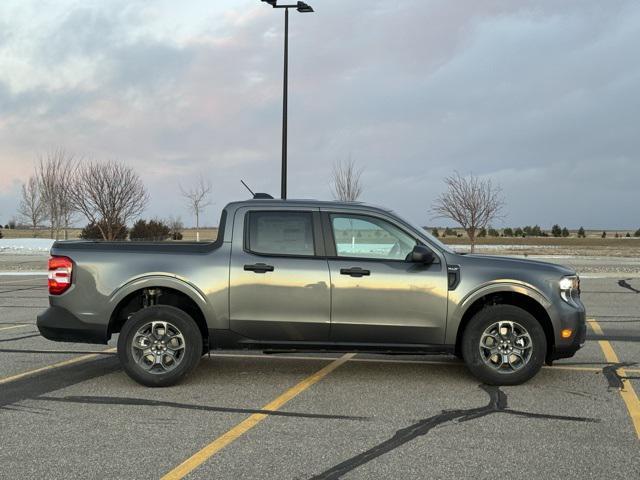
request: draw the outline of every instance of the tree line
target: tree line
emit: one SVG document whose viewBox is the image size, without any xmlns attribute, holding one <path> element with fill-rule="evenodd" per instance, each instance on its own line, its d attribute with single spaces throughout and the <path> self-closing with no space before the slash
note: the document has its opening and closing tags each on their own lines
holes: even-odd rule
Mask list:
<svg viewBox="0 0 640 480">
<path fill-rule="evenodd" d="M 129 229 L 129 225 L 144 211 L 149 202 L 149 195 L 140 177 L 133 169 L 118 161 L 85 161 L 59 148 L 39 158 L 32 176 L 22 186 L 18 214 L 35 232 L 43 222 L 48 221 L 52 239 L 68 238 L 68 230 L 80 214 L 89 222 L 81 233 L 81 238 L 92 239 L 119 240 L 129 238 L 133 240 L 148 239 L 156 240 L 181 239 L 183 226 L 180 219 L 170 218 L 167 222 L 157 219 L 139 220 Z M 568 228 L 555 224 L 548 233 L 538 225 L 502 229 L 501 232 L 491 227 L 491 223 L 502 217 L 505 203 L 500 186 L 487 179 L 472 174 L 465 176 L 456 172 L 443 180 L 447 189 L 434 201 L 430 211 L 433 217 L 453 220 L 463 229 L 469 239 L 473 253 L 478 237 L 570 237 Z M 363 192 L 362 171 L 349 156 L 348 162 L 335 162 L 331 176 L 331 189 L 335 199 L 344 202 L 356 202 Z M 190 189 L 180 186 L 180 193 L 196 222 L 196 238 L 199 242 L 200 218 L 205 208 L 211 205 L 212 184 L 201 176 Z M 448 226 L 441 236 L 462 236 Z M 581 226 L 577 232 L 578 237 L 586 237 L 585 229 Z M 431 233 L 438 238 L 442 234 L 435 227 Z M 640 238 L 640 228 L 633 235 Z M 603 230 L 601 237 L 605 238 L 608 234 Z"/>
<path fill-rule="evenodd" d="M 500 231 L 490 226 L 491 223 L 503 217 L 505 203 L 500 186 L 487 179 L 472 174 L 465 176 L 456 172 L 444 179 L 446 190 L 436 198 L 430 210 L 433 218 L 443 218 L 452 220 L 461 227 L 469 239 L 472 254 L 475 250 L 477 239 L 485 237 L 571 237 L 568 227 L 562 227 L 558 224 L 553 225 L 548 233 L 538 225 L 519 227 L 507 227 Z M 346 163 L 338 162 L 333 166 L 331 187 L 334 198 L 341 201 L 357 201 L 363 190 L 361 179 L 363 170 L 356 167 L 350 157 Z M 451 227 L 447 227 L 441 232 L 437 227 L 430 230 L 434 237 L 463 237 Z M 576 233 L 578 238 L 586 238 L 585 228 L 581 226 Z M 640 228 L 634 233 L 634 237 L 640 237 Z M 606 238 L 608 233 L 603 230 L 601 237 Z M 620 233 L 614 233 L 615 238 L 621 237 Z M 628 231 L 624 236 L 631 237 Z"/>
<path fill-rule="evenodd" d="M 81 216 L 88 222 L 81 234 L 82 238 L 117 240 L 129 237 L 133 239 L 181 239 L 183 226 L 181 220 L 172 218 L 166 223 L 157 219 L 133 223 L 149 205 L 149 194 L 140 176 L 130 167 L 116 160 L 104 161 L 84 160 L 62 149 L 56 149 L 38 158 L 33 174 L 22 186 L 18 212 L 21 218 L 35 233 L 44 222 L 48 224 L 51 238 L 68 240 L 68 230 Z M 212 184 L 201 177 L 191 189 L 180 186 L 181 195 L 189 210 L 195 216 L 198 241 L 199 237 L 200 218 L 205 208 L 211 204 L 210 200 Z M 130 231 L 126 226 L 134 223 Z"/>
</svg>

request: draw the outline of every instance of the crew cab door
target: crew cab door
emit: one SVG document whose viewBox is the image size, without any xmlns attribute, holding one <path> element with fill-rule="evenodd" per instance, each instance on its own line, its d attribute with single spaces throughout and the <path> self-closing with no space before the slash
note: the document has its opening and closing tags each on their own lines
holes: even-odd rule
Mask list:
<svg viewBox="0 0 640 480">
<path fill-rule="evenodd" d="M 281 210 L 265 207 L 239 209 L 235 214 L 230 269 L 230 330 L 250 339 L 269 341 L 327 341 L 329 337 L 330 319 L 330 280 L 327 260 L 324 255 L 319 213 L 319 209 L 289 207 Z"/>
<path fill-rule="evenodd" d="M 412 263 L 404 260 L 419 241 L 391 219 L 372 214 L 346 213 L 326 211 L 322 213 L 323 227 L 331 235 L 325 235 L 332 285 L 332 307 L 331 340 L 338 342 L 415 344 L 443 344 L 445 335 L 447 300 L 447 273 L 443 258 L 434 250 L 436 261 L 429 265 Z"/>
</svg>

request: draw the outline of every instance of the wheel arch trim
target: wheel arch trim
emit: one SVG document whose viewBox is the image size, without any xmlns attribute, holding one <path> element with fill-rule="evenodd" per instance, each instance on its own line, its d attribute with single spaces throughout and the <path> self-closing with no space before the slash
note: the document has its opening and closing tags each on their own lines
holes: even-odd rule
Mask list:
<svg viewBox="0 0 640 480">
<path fill-rule="evenodd" d="M 164 274 L 153 274 L 139 277 L 131 280 L 124 284 L 113 293 L 110 298 L 108 304 L 109 331 L 110 332 L 113 314 L 122 301 L 130 295 L 146 288 L 167 288 L 178 291 L 191 299 L 203 313 L 207 325 L 211 325 L 208 319 L 213 319 L 217 318 L 211 306 L 203 292 L 186 280 L 174 275 Z"/>
<path fill-rule="evenodd" d="M 449 318 L 447 323 L 446 342 L 455 344 L 459 333 L 459 329 L 463 318 L 468 310 L 480 299 L 489 295 L 499 293 L 513 293 L 523 295 L 535 301 L 549 314 L 549 309 L 552 304 L 545 294 L 533 286 L 524 282 L 520 282 L 511 280 L 505 281 L 497 281 L 482 285 L 467 294 L 462 300 Z"/>
</svg>

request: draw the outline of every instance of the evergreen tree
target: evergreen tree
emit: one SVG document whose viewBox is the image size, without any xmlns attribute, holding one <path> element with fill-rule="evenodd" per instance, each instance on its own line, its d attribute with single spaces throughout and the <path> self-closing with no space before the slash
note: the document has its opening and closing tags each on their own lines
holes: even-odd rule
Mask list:
<svg viewBox="0 0 640 480">
<path fill-rule="evenodd" d="M 140 219 L 135 223 L 130 232 L 130 239 L 133 240 L 162 241 L 166 240 L 170 237 L 171 233 L 170 227 L 160 220 L 153 219 L 148 221 Z"/>
<path fill-rule="evenodd" d="M 102 221 L 97 224 L 92 222 L 85 226 L 82 230 L 80 234 L 80 238 L 86 240 L 103 240 L 104 238 L 102 232 L 106 230 L 106 226 Z M 127 240 L 128 228 L 120 222 L 116 222 L 116 225 L 114 226 L 114 230 L 119 230 L 119 232 L 114 240 Z M 102 231 L 101 231 L 100 227 L 102 227 Z"/>
</svg>

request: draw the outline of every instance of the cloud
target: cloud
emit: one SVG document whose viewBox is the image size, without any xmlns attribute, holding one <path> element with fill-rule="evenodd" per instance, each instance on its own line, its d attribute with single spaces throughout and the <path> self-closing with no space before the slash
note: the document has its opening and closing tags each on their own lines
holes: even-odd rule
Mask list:
<svg viewBox="0 0 640 480">
<path fill-rule="evenodd" d="M 329 173 L 333 162 L 351 156 L 364 167 L 365 201 L 388 205 L 420 224 L 434 223 L 427 210 L 443 186 L 442 178 L 455 170 L 489 176 L 502 184 L 508 203 L 506 224 L 553 223 L 599 228 L 636 227 L 620 205 L 633 203 L 637 192 L 639 138 L 635 120 L 639 105 L 640 66 L 633 60 L 640 37 L 640 7 L 633 1 L 454 2 L 413 0 L 340 2 L 327 0 L 316 6 L 316 14 L 290 15 L 289 196 L 329 198 Z M 185 184 L 202 172 L 216 183 L 216 205 L 210 213 L 212 224 L 225 202 L 246 196 L 239 179 L 247 180 L 255 190 L 279 193 L 279 176 L 282 74 L 282 13 L 258 2 L 192 2 L 183 8 L 170 1 L 85 2 L 67 0 L 50 4 L 23 1 L 0 5 L 0 17 L 13 19 L 0 30 L 0 78 L 0 214 L 15 210 L 17 184 L 28 176 L 37 155 L 59 145 L 90 158 L 120 158 L 136 168 L 153 193 L 149 215 L 188 214 L 180 205 L 177 183 Z"/>
</svg>

